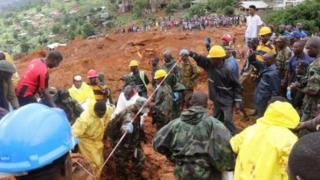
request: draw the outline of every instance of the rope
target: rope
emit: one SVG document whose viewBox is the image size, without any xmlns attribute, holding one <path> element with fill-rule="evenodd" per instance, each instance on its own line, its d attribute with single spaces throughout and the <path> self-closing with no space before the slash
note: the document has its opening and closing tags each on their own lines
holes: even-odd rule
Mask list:
<svg viewBox="0 0 320 180">
<path fill-rule="evenodd" d="M 95 179 L 96 179 L 96 176 L 94 175 L 86 168 L 80 163 L 76 160 L 71 158 L 71 160 L 77 164 L 90 176 Z M 71 151 L 69 152 L 70 154 L 70 158 L 71 156 Z"/>
<path fill-rule="evenodd" d="M 133 119 L 132 118 L 131 122 L 132 124 L 141 112 L 142 110 L 148 103 L 154 95 L 156 92 L 165 81 L 168 76 L 173 70 L 177 65 L 177 62 L 176 62 L 173 67 L 169 70 L 168 75 L 164 78 L 162 80 L 153 92 L 148 98 L 147 101 L 146 101 L 135 115 Z M 103 164 L 100 169 L 101 172 L 102 170 L 114 153 L 115 151 L 121 143 L 125 137 L 128 133 L 126 130 L 118 142 L 109 155 Z"/>
</svg>

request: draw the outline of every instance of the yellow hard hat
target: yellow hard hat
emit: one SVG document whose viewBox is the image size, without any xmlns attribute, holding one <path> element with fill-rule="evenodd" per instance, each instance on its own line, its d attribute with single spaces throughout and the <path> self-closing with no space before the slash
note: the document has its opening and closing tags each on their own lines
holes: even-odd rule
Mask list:
<svg viewBox="0 0 320 180">
<path fill-rule="evenodd" d="M 160 69 L 155 72 L 154 79 L 159 79 L 164 77 L 167 76 L 167 72 L 165 70 L 161 69 Z"/>
<path fill-rule="evenodd" d="M 129 68 L 130 67 L 138 66 L 139 64 L 137 60 L 131 60 L 129 64 Z"/>
<path fill-rule="evenodd" d="M 270 27 L 265 26 L 261 28 L 259 32 L 259 34 L 260 36 L 270 34 L 272 33 L 272 31 Z"/>
<path fill-rule="evenodd" d="M 213 45 L 215 46 L 212 46 L 207 57 L 210 58 L 222 58 L 226 56 L 226 54 L 225 49 L 221 46 L 217 45 Z"/>
</svg>

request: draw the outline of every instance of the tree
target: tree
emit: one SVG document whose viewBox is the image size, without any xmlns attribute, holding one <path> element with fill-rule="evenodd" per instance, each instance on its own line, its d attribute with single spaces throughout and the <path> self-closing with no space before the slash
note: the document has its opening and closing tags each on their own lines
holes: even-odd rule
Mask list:
<svg viewBox="0 0 320 180">
<path fill-rule="evenodd" d="M 202 16 L 206 14 L 207 12 L 207 6 L 204 4 L 196 4 L 192 6 L 191 6 L 188 11 L 190 17 L 191 16 L 198 15 L 198 16 Z"/>
<path fill-rule="evenodd" d="M 87 22 L 83 25 L 82 29 L 81 34 L 84 38 L 94 35 L 95 35 L 95 28 L 88 22 Z"/>
<path fill-rule="evenodd" d="M 144 14 L 142 12 L 146 9 L 149 4 L 148 0 L 135 0 L 133 3 L 133 13 L 136 17 L 140 17 Z"/>
<path fill-rule="evenodd" d="M 54 26 L 53 24 L 52 31 L 53 34 L 58 34 L 62 32 L 62 25 L 60 24 L 55 24 Z"/>
<path fill-rule="evenodd" d="M 20 46 L 20 51 L 23 53 L 27 53 L 29 51 L 30 47 L 30 45 L 26 42 L 25 41 L 21 43 Z"/>
<path fill-rule="evenodd" d="M 234 15 L 234 8 L 230 6 L 226 6 L 223 10 L 223 11 L 226 16 L 230 16 Z"/>
</svg>

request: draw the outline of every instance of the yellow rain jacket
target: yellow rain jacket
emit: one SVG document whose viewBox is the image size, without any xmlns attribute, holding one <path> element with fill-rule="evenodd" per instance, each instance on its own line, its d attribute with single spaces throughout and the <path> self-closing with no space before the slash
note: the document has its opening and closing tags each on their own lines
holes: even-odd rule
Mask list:
<svg viewBox="0 0 320 180">
<path fill-rule="evenodd" d="M 6 61 L 7 61 L 11 64 L 17 69 L 14 63 L 14 61 L 13 57 L 9 54 L 5 52 L 4 53 L 6 57 Z M 16 85 L 18 82 L 20 78 L 18 72 L 17 72 L 13 74 L 12 79 L 14 85 Z"/>
<path fill-rule="evenodd" d="M 238 154 L 236 162 L 234 177 L 235 180 L 287 180 L 288 176 L 286 170 L 288 160 L 288 156 L 294 144 L 296 143 L 297 139 L 296 135 L 289 130 L 297 127 L 299 122 L 299 116 L 295 109 L 288 103 L 277 101 L 269 105 L 263 117 L 257 120 L 257 123 L 247 128 L 239 134 L 233 137 L 230 141 L 233 151 Z"/>
<path fill-rule="evenodd" d="M 83 104 L 84 103 L 92 100 L 95 101 L 95 96 L 93 91 L 91 87 L 84 82 L 82 82 L 82 84 L 80 88 L 78 90 L 74 85 L 68 90 L 71 97 L 76 100 L 79 104 Z"/>
<path fill-rule="evenodd" d="M 89 160 L 94 164 L 97 174 L 99 174 L 99 170 L 104 162 L 103 155 L 103 140 L 105 129 L 107 125 L 111 118 L 111 114 L 113 113 L 113 107 L 108 106 L 105 114 L 103 118 L 97 117 L 93 109 L 93 105 L 91 104 L 88 109 L 89 110 L 84 111 L 81 115 L 72 126 L 72 134 L 79 139 L 79 146 L 80 152 L 85 158 Z"/>
</svg>

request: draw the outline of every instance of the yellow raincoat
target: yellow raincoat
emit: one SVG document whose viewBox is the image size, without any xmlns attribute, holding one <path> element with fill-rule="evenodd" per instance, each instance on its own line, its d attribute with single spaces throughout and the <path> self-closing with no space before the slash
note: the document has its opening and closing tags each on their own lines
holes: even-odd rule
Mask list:
<svg viewBox="0 0 320 180">
<path fill-rule="evenodd" d="M 5 52 L 4 53 L 6 57 L 6 61 L 7 61 L 11 64 L 17 69 L 14 63 L 14 61 L 13 57 L 9 54 Z M 12 77 L 13 84 L 16 85 L 18 82 L 20 78 L 18 72 L 15 72 Z"/>
<path fill-rule="evenodd" d="M 95 96 L 93 91 L 91 87 L 84 82 L 82 82 L 82 84 L 80 88 L 78 90 L 74 85 L 68 90 L 71 97 L 76 100 L 79 104 L 83 104 L 83 103 L 93 100 L 95 101 Z"/>
<path fill-rule="evenodd" d="M 111 114 L 113 113 L 113 107 L 107 105 L 107 110 L 103 118 L 97 117 L 93 109 L 93 105 L 90 105 L 88 110 L 84 111 L 81 115 L 72 126 L 72 134 L 79 139 L 79 146 L 80 152 L 85 158 L 89 160 L 94 164 L 97 174 L 101 173 L 98 171 L 103 163 L 103 140 L 105 129 L 107 125 L 111 118 Z"/>
<path fill-rule="evenodd" d="M 277 101 L 269 105 L 263 117 L 257 120 L 257 123 L 247 128 L 239 134 L 233 137 L 230 141 L 233 151 L 238 154 L 236 164 L 234 176 L 234 180 L 287 180 L 288 177 L 286 169 L 288 160 L 288 156 L 294 144 L 296 143 L 297 139 L 296 135 L 289 130 L 297 127 L 299 122 L 299 116 L 295 109 L 288 103 Z"/>
</svg>

